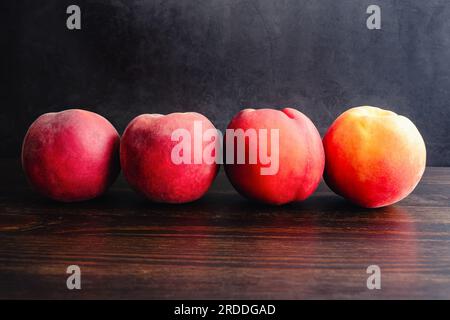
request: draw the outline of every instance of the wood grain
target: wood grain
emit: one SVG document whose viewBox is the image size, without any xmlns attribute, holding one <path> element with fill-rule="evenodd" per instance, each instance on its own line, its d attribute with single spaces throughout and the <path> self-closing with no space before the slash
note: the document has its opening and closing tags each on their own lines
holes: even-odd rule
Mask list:
<svg viewBox="0 0 450 320">
<path fill-rule="evenodd" d="M 450 168 L 427 168 L 424 178 L 412 195 L 397 205 L 375 210 L 357 208 L 334 194 L 324 185 L 307 201 L 280 207 L 266 206 L 247 201 L 235 192 L 221 172 L 209 193 L 200 201 L 183 205 L 164 205 L 147 202 L 133 193 L 121 178 L 103 198 L 79 204 L 62 204 L 43 199 L 29 190 L 17 161 L 1 160 L 3 175 L 0 189 L 0 298 L 32 298 L 89 299 L 93 298 L 196 299 L 297 299 L 324 298 L 380 299 L 403 298 L 450 298 Z M 74 263 L 82 268 L 82 291 L 66 290 L 66 267 Z M 382 290 L 368 290 L 366 286 L 366 268 L 372 264 L 380 265 L 382 273 Z"/>
</svg>

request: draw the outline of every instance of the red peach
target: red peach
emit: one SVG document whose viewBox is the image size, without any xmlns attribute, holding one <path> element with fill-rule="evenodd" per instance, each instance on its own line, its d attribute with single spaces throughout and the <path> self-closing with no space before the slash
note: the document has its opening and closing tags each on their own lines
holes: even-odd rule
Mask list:
<svg viewBox="0 0 450 320">
<path fill-rule="evenodd" d="M 228 126 L 225 136 L 225 147 L 226 159 L 233 148 L 235 155 L 238 150 L 239 141 L 236 137 L 233 147 L 228 144 L 235 138 L 230 138 L 231 130 L 235 131 L 241 129 L 249 134 L 245 139 L 245 163 L 238 164 L 237 158 L 230 162 L 231 158 L 225 160 L 225 168 L 227 176 L 238 192 L 249 198 L 269 204 L 282 204 L 306 199 L 314 192 L 320 182 L 324 167 L 324 152 L 320 136 L 316 128 L 309 118 L 297 110 L 290 108 L 286 108 L 282 110 L 266 109 L 255 110 L 251 109 L 242 110 L 234 117 Z M 257 137 L 256 149 L 250 145 L 251 130 L 255 130 L 259 133 Z M 278 129 L 278 140 L 264 137 L 269 136 Z M 261 157 L 265 153 L 271 156 L 270 164 Z M 265 151 L 261 144 L 262 138 L 269 141 Z M 277 169 L 272 171 L 264 170 L 271 166 Z M 257 160 L 251 164 L 252 158 Z"/>
<path fill-rule="evenodd" d="M 41 116 L 31 125 L 24 139 L 22 149 L 22 165 L 26 176 L 34 189 L 43 195 L 52 199 L 67 202 L 79 201 L 91 199 L 103 194 L 116 178 L 120 170 L 118 153 L 120 138 L 118 133 L 109 121 L 96 113 L 77 109 L 73 109 L 57 113 L 48 113 Z"/>
<path fill-rule="evenodd" d="M 213 124 L 204 116 L 198 113 L 191 112 L 187 113 L 174 113 L 167 115 L 145 114 L 137 117 L 131 121 L 124 133 L 121 141 L 120 156 L 123 173 L 129 184 L 138 192 L 154 202 L 173 203 L 183 203 L 197 200 L 205 194 L 211 185 L 218 171 L 218 163 L 205 163 L 202 152 L 207 146 L 209 141 L 204 141 L 202 136 L 198 137 L 194 131 L 195 123 L 200 123 L 202 128 L 200 135 L 204 134 L 206 130 L 215 130 Z M 194 159 L 199 157 L 202 161 L 198 163 L 191 162 L 175 163 L 172 154 L 179 142 L 172 139 L 174 133 L 178 130 L 184 130 L 193 138 L 188 143 L 190 150 L 182 150 L 188 158 Z M 195 139 L 200 139 L 200 150 L 194 147 Z"/>
<path fill-rule="evenodd" d="M 330 127 L 323 140 L 326 158 L 325 180 L 329 187 L 338 194 L 363 207 L 372 208 L 386 206 L 402 200 L 412 192 L 420 180 L 425 169 L 426 161 L 426 150 L 424 140 L 415 126 L 409 119 L 393 112 L 370 106 L 364 106 L 349 109 L 338 117 Z"/>
</svg>

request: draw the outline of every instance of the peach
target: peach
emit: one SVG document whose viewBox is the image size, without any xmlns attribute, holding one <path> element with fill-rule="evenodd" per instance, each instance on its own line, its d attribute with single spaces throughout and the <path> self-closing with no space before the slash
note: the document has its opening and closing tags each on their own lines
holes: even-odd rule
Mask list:
<svg viewBox="0 0 450 320">
<path fill-rule="evenodd" d="M 66 202 L 79 201 L 91 199 L 103 194 L 116 178 L 120 170 L 118 153 L 120 140 L 119 134 L 109 121 L 96 113 L 77 109 L 73 109 L 57 113 L 48 113 L 41 116 L 31 125 L 24 139 L 22 149 L 22 164 L 26 177 L 35 190 L 47 197 L 57 200 Z"/>
<path fill-rule="evenodd" d="M 425 169 L 426 161 L 426 150 L 424 140 L 415 125 L 407 118 L 390 111 L 368 106 L 363 106 L 350 109 L 339 116 L 328 130 L 323 140 L 326 157 L 325 180 L 329 187 L 338 194 L 363 207 L 372 208 L 386 206 L 398 202 L 410 194 L 419 182 Z"/>
<path fill-rule="evenodd" d="M 197 200 L 205 194 L 211 185 L 218 171 L 218 165 L 215 161 L 211 163 L 204 161 L 202 151 L 211 143 L 203 140 L 203 134 L 208 130 L 215 130 L 214 125 L 204 116 L 198 113 L 188 112 L 190 113 L 174 113 L 167 115 L 148 114 L 140 115 L 130 122 L 125 131 L 121 141 L 120 156 L 123 173 L 129 184 L 138 192 L 154 202 L 173 203 L 183 203 Z M 202 161 L 183 162 L 179 163 L 173 158 L 173 154 L 180 142 L 174 138 L 174 133 L 180 130 L 187 132 L 190 136 L 188 144 L 189 148 L 179 151 L 190 159 L 199 159 Z M 196 134 L 196 124 L 201 124 L 200 137 Z M 200 145 L 198 149 L 195 145 L 198 141 Z"/>
<path fill-rule="evenodd" d="M 266 109 L 245 109 L 238 113 L 229 124 L 225 136 L 225 171 L 230 181 L 237 191 L 246 197 L 265 203 L 279 205 L 291 202 L 304 200 L 314 192 L 321 180 L 324 168 L 324 152 L 320 135 L 311 120 L 299 111 L 291 108 L 286 108 L 282 110 Z M 245 161 L 238 162 L 239 152 L 245 151 Z M 239 131 L 244 134 L 244 140 L 238 136 Z M 244 147 L 239 151 L 239 143 L 245 143 Z"/>
</svg>

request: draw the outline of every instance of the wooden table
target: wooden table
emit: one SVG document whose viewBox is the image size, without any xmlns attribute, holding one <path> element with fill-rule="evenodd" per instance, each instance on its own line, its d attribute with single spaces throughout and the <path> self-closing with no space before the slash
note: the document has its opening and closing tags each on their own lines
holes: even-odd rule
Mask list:
<svg viewBox="0 0 450 320">
<path fill-rule="evenodd" d="M 201 200 L 187 205 L 165 205 L 149 203 L 135 195 L 121 178 L 103 198 L 83 203 L 62 204 L 46 200 L 31 192 L 24 179 L 17 160 L 2 160 L 2 179 L 0 190 L 0 298 L 117 298 L 230 299 L 389 298 L 450 298 L 450 168 L 427 168 L 424 178 L 413 194 L 397 205 L 375 210 L 357 208 L 334 194 L 324 185 L 307 201 L 280 207 L 267 206 L 249 202 L 236 193 L 221 171 L 211 191 Z M 82 289 L 70 291 L 66 288 L 66 267 L 77 264 L 82 270 Z M 381 268 L 381 290 L 368 290 L 366 267 L 374 264 Z"/>
</svg>

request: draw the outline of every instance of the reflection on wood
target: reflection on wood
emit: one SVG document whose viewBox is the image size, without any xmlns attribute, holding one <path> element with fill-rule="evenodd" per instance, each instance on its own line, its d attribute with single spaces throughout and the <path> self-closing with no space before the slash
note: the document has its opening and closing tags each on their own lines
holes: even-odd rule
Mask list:
<svg viewBox="0 0 450 320">
<path fill-rule="evenodd" d="M 0 298 L 177 298 L 181 299 L 208 298 L 298 299 L 303 298 L 450 298 L 450 168 L 428 168 L 421 183 L 412 195 L 397 205 L 375 210 L 357 208 L 332 193 L 323 183 L 317 192 L 305 202 L 279 207 L 256 204 L 240 197 L 231 187 L 222 172 L 205 198 L 187 205 L 166 205 L 149 203 L 135 195 L 121 179 L 108 194 L 97 200 L 75 204 L 62 204 L 43 199 L 31 192 L 24 181 L 16 162 L 1 161 L 6 174 L 0 187 Z M 73 264 L 80 265 L 82 272 L 82 291 L 66 290 L 66 268 Z M 366 268 L 373 264 L 379 265 L 382 273 L 382 290 L 368 290 Z"/>
</svg>

